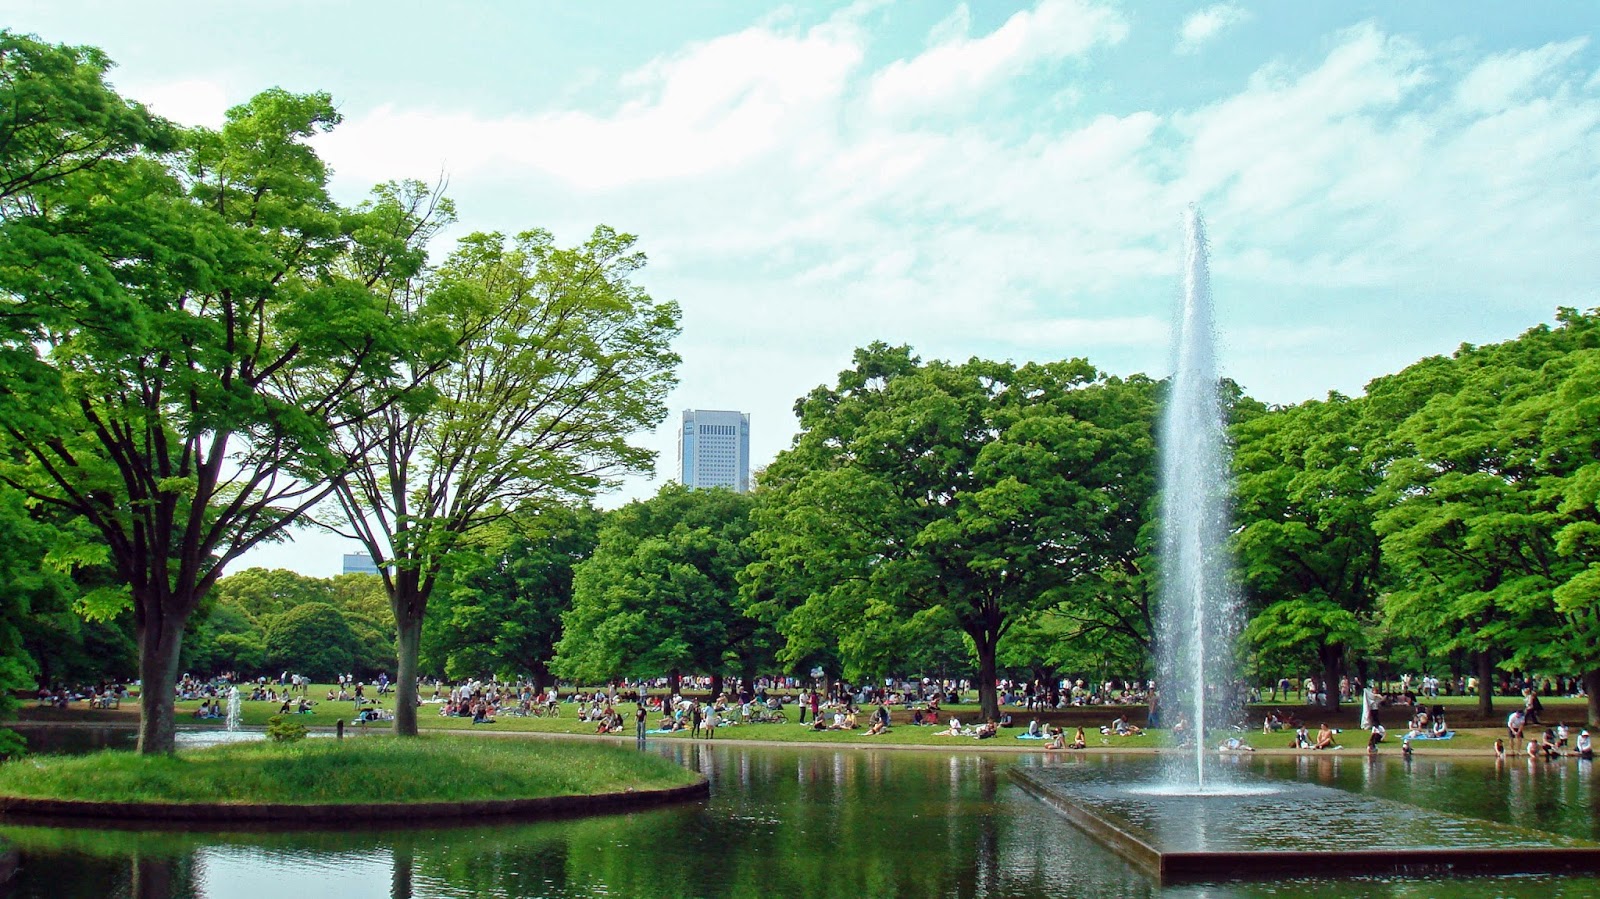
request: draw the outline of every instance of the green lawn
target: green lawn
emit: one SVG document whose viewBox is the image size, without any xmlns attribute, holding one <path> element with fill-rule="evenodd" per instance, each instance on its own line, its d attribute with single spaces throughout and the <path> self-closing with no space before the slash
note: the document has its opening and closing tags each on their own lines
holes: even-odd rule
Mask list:
<svg viewBox="0 0 1600 899">
<path fill-rule="evenodd" d="M 0 796 L 122 802 L 297 803 L 432 802 L 544 797 L 674 787 L 693 783 L 696 776 L 662 756 L 603 745 L 545 741 L 472 740 L 443 734 L 408 740 L 379 736 L 343 740 L 306 740 L 286 745 L 267 742 L 227 745 L 163 756 L 142 756 L 118 749 L 81 756 L 26 757 L 0 765 Z"/>
<path fill-rule="evenodd" d="M 908 713 L 897 708 L 892 729 L 884 735 L 867 736 L 865 726 L 854 731 L 813 731 L 798 724 L 798 708 L 791 704 L 785 708 L 790 723 L 741 725 L 718 729 L 717 738 L 782 743 L 818 743 L 862 746 L 901 745 L 968 748 L 981 742 L 985 748 L 1041 749 L 1044 742 L 1017 740 L 1032 713 L 1007 707 L 1015 724 L 990 741 L 937 735 L 943 726 L 915 726 L 905 723 Z M 577 720 L 577 706 L 563 701 L 558 718 L 521 718 L 502 714 L 494 724 L 473 725 L 468 718 L 438 716 L 440 704 L 424 704 L 419 710 L 419 725 L 423 730 L 594 735 L 595 724 Z M 328 685 L 314 685 L 309 695 L 317 700 L 311 714 L 289 716 L 311 727 L 329 727 L 344 719 L 349 730 L 383 732 L 393 728 L 389 720 L 360 726 L 354 723 L 354 702 L 327 702 Z M 1443 750 L 1489 752 L 1495 737 L 1504 735 L 1503 728 L 1461 728 L 1451 741 L 1418 741 L 1413 744 L 1418 755 Z M 1287 749 L 1292 741 L 1292 730 L 1263 736 L 1258 723 L 1271 708 L 1307 714 L 1301 705 L 1268 702 L 1252 706 L 1248 718 L 1258 726 L 1241 734 L 1256 749 Z M 1090 749 L 1109 748 L 1151 749 L 1171 745 L 1166 732 L 1157 730 L 1140 737 L 1111 737 L 1098 734 L 1098 726 L 1085 726 Z M 1584 720 L 1586 709 L 1582 699 L 1544 699 L 1547 722 L 1564 720 L 1574 727 Z M 243 701 L 241 711 L 244 725 L 262 728 L 282 703 Z M 1389 735 L 1380 752 L 1398 752 L 1405 725 L 1395 709 L 1386 711 Z M 960 704 L 943 708 L 943 718 L 956 717 L 969 724 L 980 720 L 977 704 Z M 197 721 L 191 717 L 199 702 L 179 702 L 179 725 L 219 726 L 217 720 Z M 1366 734 L 1348 726 L 1340 740 L 1346 751 L 1366 748 Z M 1477 697 L 1442 697 L 1437 701 L 1449 708 L 1465 710 L 1476 706 Z M 1077 714 L 1100 712 L 1107 724 L 1122 711 L 1117 706 L 1073 710 Z M 1497 715 L 1508 714 L 1514 703 L 1513 697 L 1496 697 Z M 627 724 L 626 735 L 633 735 L 632 703 L 621 706 Z M 651 735 L 652 739 L 686 740 L 692 738 L 686 733 Z M 393 694 L 385 695 L 380 707 L 392 712 Z M 1360 707 L 1345 705 L 1341 714 L 1351 718 Z M 650 714 L 652 728 L 659 719 L 659 713 Z M 871 709 L 862 709 L 861 720 L 866 721 Z M 1311 732 L 1315 734 L 1315 714 L 1311 715 Z M 1075 727 L 1066 727 L 1069 740 Z"/>
</svg>

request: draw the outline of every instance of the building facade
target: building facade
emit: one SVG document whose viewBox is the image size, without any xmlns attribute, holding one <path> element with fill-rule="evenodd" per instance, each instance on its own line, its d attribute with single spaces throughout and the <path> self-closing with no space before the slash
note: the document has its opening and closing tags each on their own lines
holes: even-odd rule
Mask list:
<svg viewBox="0 0 1600 899">
<path fill-rule="evenodd" d="M 347 574 L 355 573 L 374 574 L 380 573 L 371 556 L 365 553 L 344 553 L 343 558 L 343 564 L 342 573 Z"/>
<path fill-rule="evenodd" d="M 749 491 L 749 414 L 735 411 L 703 410 L 685 410 L 682 414 L 678 445 L 681 483 L 692 488 L 726 487 L 740 493 Z"/>
</svg>

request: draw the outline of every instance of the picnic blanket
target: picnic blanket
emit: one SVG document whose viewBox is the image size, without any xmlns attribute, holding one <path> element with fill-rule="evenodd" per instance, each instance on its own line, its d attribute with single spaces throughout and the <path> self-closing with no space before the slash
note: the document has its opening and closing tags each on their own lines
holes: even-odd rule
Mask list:
<svg viewBox="0 0 1600 899">
<path fill-rule="evenodd" d="M 1447 740 L 1453 738 L 1455 731 L 1448 731 L 1442 735 L 1434 735 L 1426 733 L 1413 733 L 1408 735 L 1410 739 L 1414 741 L 1427 740 Z"/>
<path fill-rule="evenodd" d="M 1048 735 L 1040 734 L 1037 735 L 1024 733 L 1017 735 L 1016 739 L 1027 740 L 1041 740 L 1048 739 Z"/>
</svg>

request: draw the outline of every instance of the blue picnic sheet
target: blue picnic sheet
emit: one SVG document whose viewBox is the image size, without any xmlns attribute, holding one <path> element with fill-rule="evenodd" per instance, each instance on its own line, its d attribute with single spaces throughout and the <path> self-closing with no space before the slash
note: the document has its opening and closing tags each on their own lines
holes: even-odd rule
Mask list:
<svg viewBox="0 0 1600 899">
<path fill-rule="evenodd" d="M 1448 731 L 1444 734 L 1435 736 L 1427 733 L 1422 733 L 1410 734 L 1409 738 L 1414 741 L 1423 740 L 1446 740 L 1451 739 L 1455 735 L 1455 731 Z"/>
<path fill-rule="evenodd" d="M 1034 735 L 1025 733 L 1017 735 L 1016 739 L 1029 740 L 1041 740 L 1048 739 L 1047 735 L 1042 734 Z"/>
</svg>

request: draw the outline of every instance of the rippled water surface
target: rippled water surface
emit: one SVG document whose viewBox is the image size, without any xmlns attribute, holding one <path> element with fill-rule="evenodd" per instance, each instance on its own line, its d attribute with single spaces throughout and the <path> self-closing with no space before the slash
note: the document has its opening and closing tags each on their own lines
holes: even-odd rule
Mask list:
<svg viewBox="0 0 1600 899">
<path fill-rule="evenodd" d="M 1005 769 L 1014 764 L 1039 764 L 1036 756 L 692 746 L 674 742 L 659 749 L 709 774 L 714 788 L 709 801 L 631 814 L 530 824 L 372 832 L 184 833 L 7 826 L 0 834 L 23 850 L 23 867 L 4 897 L 313 897 L 740 896 L 1252 897 L 1257 896 L 1600 896 L 1600 880 L 1592 878 L 1378 879 L 1291 879 L 1273 883 L 1200 885 L 1162 890 L 1014 785 Z M 1244 759 L 1250 775 L 1318 784 L 1590 839 L 1596 835 L 1596 788 L 1589 766 L 1558 768 L 1336 759 Z M 1150 759 L 1091 757 L 1076 763 L 1120 779 Z M 1319 839 L 1319 822 L 1295 821 L 1303 840 Z"/>
</svg>

